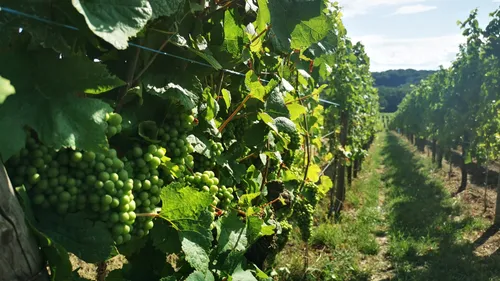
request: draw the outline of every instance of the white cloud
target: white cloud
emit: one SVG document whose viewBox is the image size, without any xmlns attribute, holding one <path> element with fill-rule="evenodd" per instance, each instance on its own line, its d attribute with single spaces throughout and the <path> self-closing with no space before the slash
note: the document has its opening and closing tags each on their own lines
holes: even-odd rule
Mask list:
<svg viewBox="0 0 500 281">
<path fill-rule="evenodd" d="M 398 15 L 413 14 L 420 13 L 436 9 L 438 8 L 435 6 L 431 6 L 419 4 L 417 5 L 411 5 L 399 7 L 394 13 L 394 15 Z"/>
<path fill-rule="evenodd" d="M 405 5 L 425 2 L 427 0 L 339 0 L 339 3 L 342 8 L 342 11 L 345 17 L 352 17 L 358 15 L 362 15 L 367 14 L 371 10 L 377 7 L 384 6 L 390 6 Z"/>
<path fill-rule="evenodd" d="M 371 71 L 381 71 L 391 69 L 407 68 L 420 69 L 437 69 L 441 65 L 448 67 L 455 58 L 459 48 L 459 44 L 464 43 L 465 38 L 458 34 L 456 35 L 447 35 L 435 37 L 394 39 L 386 37 L 382 35 L 371 35 L 351 38 L 355 41 L 360 41 L 365 45 L 367 53 L 371 60 Z"/>
</svg>

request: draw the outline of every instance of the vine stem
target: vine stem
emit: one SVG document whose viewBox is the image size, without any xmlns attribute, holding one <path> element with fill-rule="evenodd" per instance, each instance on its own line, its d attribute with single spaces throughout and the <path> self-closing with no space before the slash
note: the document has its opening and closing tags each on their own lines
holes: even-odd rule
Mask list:
<svg viewBox="0 0 500 281">
<path fill-rule="evenodd" d="M 115 111 L 118 112 L 120 111 L 124 103 L 126 94 L 130 88 L 135 82 L 134 80 L 133 82 L 133 77 L 137 67 L 138 60 L 140 53 L 141 48 L 140 50 L 139 47 L 136 51 L 136 52 L 131 65 L 128 71 L 127 78 L 127 83 L 125 87 L 123 89 L 121 94 L 117 105 Z"/>
<path fill-rule="evenodd" d="M 108 262 L 105 261 L 97 263 L 97 275 L 96 277 L 97 281 L 105 281 L 107 274 L 107 263 Z"/>
<path fill-rule="evenodd" d="M 136 213 L 136 217 L 153 217 L 155 218 L 160 216 L 159 214 L 155 213 Z"/>
<path fill-rule="evenodd" d="M 221 134 L 223 130 L 224 130 L 227 125 L 242 108 L 244 105 L 252 96 L 251 94 L 248 94 L 245 98 L 235 110 L 223 123 L 218 129 Z"/>
</svg>

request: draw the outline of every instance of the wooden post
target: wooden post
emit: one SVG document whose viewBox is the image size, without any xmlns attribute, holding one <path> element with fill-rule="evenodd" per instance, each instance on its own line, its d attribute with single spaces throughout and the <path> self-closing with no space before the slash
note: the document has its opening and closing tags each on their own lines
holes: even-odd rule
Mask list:
<svg viewBox="0 0 500 281">
<path fill-rule="evenodd" d="M 39 248 L 36 241 L 26 223 L 24 213 L 17 199 L 13 188 L 3 164 L 0 160 L 0 281 L 47 281 L 49 280 L 46 268 Z"/>
</svg>

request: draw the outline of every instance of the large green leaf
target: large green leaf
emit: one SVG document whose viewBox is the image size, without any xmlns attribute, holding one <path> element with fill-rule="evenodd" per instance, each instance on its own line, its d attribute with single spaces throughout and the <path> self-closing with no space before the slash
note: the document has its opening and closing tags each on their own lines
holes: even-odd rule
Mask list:
<svg viewBox="0 0 500 281">
<path fill-rule="evenodd" d="M 69 214 L 63 217 L 51 212 L 44 212 L 37 215 L 39 222 L 37 226 L 39 230 L 71 252 L 83 260 L 92 263 L 102 261 L 111 257 L 116 251 L 114 247 L 114 242 L 110 232 L 105 224 L 101 222 L 93 222 L 87 219 L 81 214 Z"/>
<path fill-rule="evenodd" d="M 185 2 L 185 0 L 149 0 L 149 2 L 152 8 L 153 16 L 152 14 L 152 19 L 155 19 L 162 16 L 171 16 L 177 13 Z"/>
<path fill-rule="evenodd" d="M 153 11 L 150 3 L 146 0 L 72 0 L 72 3 L 76 10 L 84 16 L 87 24 L 91 31 L 118 49 L 127 49 L 129 38 L 134 37 L 146 24 L 153 15 Z"/>
<path fill-rule="evenodd" d="M 227 217 L 222 218 L 221 225 L 221 230 L 218 242 L 218 249 L 220 253 L 227 251 L 243 251 L 247 248 L 248 244 L 247 235 L 247 231 L 245 223 L 240 220 L 235 212 L 231 212 Z"/>
<path fill-rule="evenodd" d="M 14 88 L 10 83 L 10 81 L 1 77 L 0 78 L 0 104 L 2 104 L 8 96 L 13 94 L 15 93 L 15 89 Z"/>
<path fill-rule="evenodd" d="M 203 91 L 201 83 L 197 77 L 192 75 L 177 76 L 173 75 L 166 77 L 163 75 L 148 75 L 143 81 L 146 90 L 149 94 L 157 96 L 163 99 L 166 99 L 176 104 L 182 105 L 184 107 L 189 110 L 195 107 Z"/>
<path fill-rule="evenodd" d="M 0 138 L 0 153 L 5 161 L 24 146 L 25 140 L 24 126 L 30 127 L 36 131 L 40 140 L 44 143 L 55 148 L 68 147 L 75 149 L 98 150 L 107 145 L 105 133 L 106 126 L 105 115 L 113 110 L 108 104 L 96 99 L 79 97 L 83 92 L 100 93 L 113 88 L 121 84 L 121 80 L 111 76 L 101 64 L 89 62 L 86 58 L 76 58 L 60 59 L 56 56 L 49 56 L 41 54 L 37 56 L 31 56 L 26 54 L 6 53 L 0 56 L 0 74 L 10 80 L 16 88 L 16 94 L 8 98 L 0 107 L 0 131 L 9 132 L 9 138 Z"/>
<path fill-rule="evenodd" d="M 199 272 L 200 271 L 196 271 L 192 273 L 187 277 L 186 281 L 213 281 L 215 280 L 213 274 L 209 271 L 205 273 Z"/>
<path fill-rule="evenodd" d="M 291 34 L 291 49 L 306 49 L 314 43 L 318 42 L 322 39 L 327 35 L 331 28 L 328 23 L 328 19 L 325 15 L 321 15 L 311 19 L 307 21 L 303 21 L 294 28 Z"/>
<path fill-rule="evenodd" d="M 318 39 L 318 41 L 323 38 L 326 34 L 324 29 L 331 29 L 324 20 L 327 18 L 322 18 L 310 21 L 308 21 L 321 15 L 322 0 L 299 0 L 295 1 L 285 0 L 274 0 L 268 2 L 268 7 L 270 12 L 271 18 L 272 33 L 275 35 L 274 40 L 276 46 L 283 51 L 288 51 L 291 46 L 299 46 L 302 48 L 306 48 L 307 43 L 312 44 L 314 40 Z M 326 26 L 320 26 L 323 21 Z M 289 40 L 291 38 L 292 45 Z"/>
<path fill-rule="evenodd" d="M 162 208 L 160 216 L 170 222 L 178 232 L 181 243 L 181 247 L 186 256 L 185 258 L 193 268 L 202 272 L 207 272 L 210 259 L 208 253 L 211 246 L 212 237 L 210 229 L 210 225 L 213 221 L 210 214 L 207 209 L 213 200 L 211 196 L 208 192 L 199 191 L 191 187 L 183 187 L 181 183 L 173 183 L 163 189 L 160 196 L 162 201 Z"/>
<path fill-rule="evenodd" d="M 237 18 L 238 14 L 236 10 L 226 10 L 224 17 L 224 45 L 225 50 L 231 54 L 235 59 L 241 55 L 243 45 L 244 31 L 242 27 L 238 25 Z"/>
<path fill-rule="evenodd" d="M 153 243 L 153 246 L 163 252 L 169 254 L 173 253 L 177 253 L 181 251 L 181 246 L 179 242 L 179 237 L 177 231 L 173 227 L 168 224 L 164 222 L 156 222 L 154 228 L 150 232 L 150 237 Z"/>
</svg>

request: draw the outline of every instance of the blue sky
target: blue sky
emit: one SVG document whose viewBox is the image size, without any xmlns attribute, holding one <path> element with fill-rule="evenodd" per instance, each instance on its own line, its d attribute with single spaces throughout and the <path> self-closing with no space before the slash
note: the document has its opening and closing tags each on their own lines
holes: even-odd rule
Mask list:
<svg viewBox="0 0 500 281">
<path fill-rule="evenodd" d="M 338 0 L 342 10 L 344 23 L 347 28 L 349 36 L 355 41 L 360 41 L 366 46 L 366 50 L 371 59 L 371 71 L 381 71 L 389 69 L 411 68 L 416 69 L 438 69 L 439 65 L 448 66 L 455 57 L 460 43 L 465 42 L 457 25 L 457 20 L 465 20 L 472 9 L 479 8 L 479 24 L 484 27 L 489 21 L 489 14 L 500 6 L 500 0 Z"/>
</svg>

